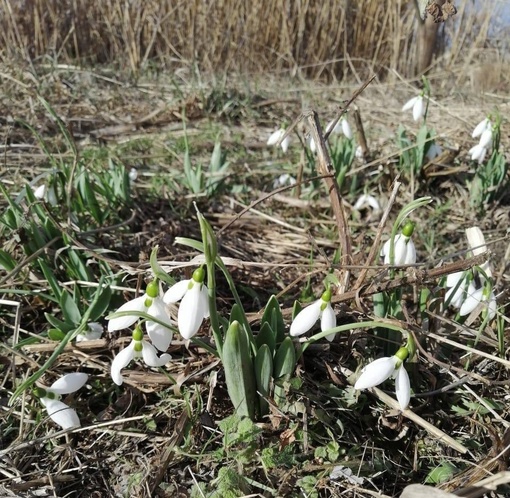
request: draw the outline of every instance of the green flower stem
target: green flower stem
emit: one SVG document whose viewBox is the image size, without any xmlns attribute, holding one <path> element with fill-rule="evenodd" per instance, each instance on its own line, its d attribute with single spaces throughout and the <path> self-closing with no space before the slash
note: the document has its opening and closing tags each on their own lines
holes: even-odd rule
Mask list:
<svg viewBox="0 0 510 498">
<path fill-rule="evenodd" d="M 366 322 L 352 323 L 336 327 L 314 335 L 302 342 L 302 352 L 304 352 L 309 345 L 333 333 L 344 332 L 354 329 L 363 328 L 385 328 L 391 330 L 399 331 L 405 340 L 409 335 L 405 329 L 399 326 L 387 322 L 377 321 L 368 321 Z"/>
<path fill-rule="evenodd" d="M 222 260 L 218 255 L 215 262 L 223 273 L 227 281 L 230 290 L 237 304 L 243 312 L 242 314 L 241 323 L 247 331 L 250 337 L 250 341 L 254 344 L 253 334 L 241 301 L 236 289 L 235 284 L 228 270 Z M 193 239 L 178 237 L 175 238 L 175 243 L 190 247 L 202 253 L 204 252 L 204 247 L 202 242 Z M 212 309 L 210 309 L 211 316 L 212 318 Z M 208 271 L 208 275 L 213 272 Z"/>
<path fill-rule="evenodd" d="M 9 404 L 11 405 L 19 395 L 29 388 L 50 368 L 69 342 L 75 339 L 77 335 L 87 330 L 91 312 L 97 303 L 100 297 L 104 282 L 104 277 L 101 277 L 94 298 L 92 302 L 83 316 L 80 324 L 77 329 L 69 331 L 56 347 L 51 355 L 41 368 L 20 385 L 15 391 L 10 399 Z"/>
</svg>

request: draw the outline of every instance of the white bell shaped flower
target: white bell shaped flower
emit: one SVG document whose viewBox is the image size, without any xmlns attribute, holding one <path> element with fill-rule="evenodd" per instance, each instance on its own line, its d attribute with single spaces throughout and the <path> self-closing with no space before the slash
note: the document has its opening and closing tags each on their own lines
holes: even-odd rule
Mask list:
<svg viewBox="0 0 510 498">
<path fill-rule="evenodd" d="M 127 366 L 134 359 L 141 357 L 149 367 L 160 367 L 166 364 L 171 358 L 170 354 L 165 353 L 158 357 L 156 348 L 152 345 L 143 339 L 143 331 L 137 326 L 133 332 L 133 339 L 129 345 L 118 353 L 112 362 L 111 369 L 111 376 L 116 385 L 121 385 L 123 382 L 123 378 L 120 371 Z"/>
<path fill-rule="evenodd" d="M 486 118 L 476 125 L 472 133 L 472 137 L 475 138 L 482 135 L 486 130 L 491 128 L 492 126 L 491 122 L 489 118 Z"/>
<path fill-rule="evenodd" d="M 346 116 L 342 116 L 337 122 L 333 129 L 334 120 L 329 122 L 326 128 L 326 133 L 331 131 L 331 133 L 339 134 L 341 131 L 346 138 L 351 139 L 353 138 L 353 133 L 349 123 L 345 117 Z"/>
<path fill-rule="evenodd" d="M 181 301 L 178 312 L 178 326 L 179 332 L 184 339 L 189 340 L 197 333 L 204 319 L 209 317 L 209 306 L 208 289 L 204 282 L 205 274 L 204 269 L 201 267 L 194 271 L 191 279 L 181 281 L 172 286 L 164 295 L 163 300 L 166 304 Z"/>
<path fill-rule="evenodd" d="M 336 316 L 331 305 L 331 292 L 328 288 L 322 295 L 320 299 L 303 309 L 297 314 L 292 323 L 290 329 L 290 335 L 294 337 L 302 335 L 309 331 L 320 318 L 321 331 L 323 332 L 336 327 Z M 325 337 L 330 341 L 333 340 L 336 334 L 333 333 Z"/>
<path fill-rule="evenodd" d="M 480 164 L 483 163 L 484 160 L 487 153 L 487 148 L 482 146 L 478 144 L 474 146 L 467 153 L 471 156 L 471 160 L 476 161 Z"/>
<path fill-rule="evenodd" d="M 352 208 L 356 210 L 361 210 L 370 207 L 377 212 L 381 210 L 381 207 L 379 202 L 374 196 L 366 194 L 362 194 L 358 199 Z"/>
<path fill-rule="evenodd" d="M 95 340 L 100 339 L 103 333 L 103 327 L 100 323 L 96 322 L 90 322 L 86 325 L 88 325 L 88 329 L 81 333 L 76 336 L 76 342 Z"/>
<path fill-rule="evenodd" d="M 281 139 L 284 135 L 286 131 L 285 129 L 281 128 L 270 135 L 267 141 L 267 145 L 269 146 L 276 145 Z M 289 147 L 290 143 L 290 135 L 289 135 L 282 141 L 281 141 L 280 145 L 284 153 L 286 153 Z"/>
<path fill-rule="evenodd" d="M 408 222 L 404 227 L 401 234 L 397 234 L 394 239 L 394 258 L 392 263 L 390 255 L 391 243 L 391 238 L 384 244 L 380 254 L 380 256 L 384 258 L 384 264 L 391 264 L 398 266 L 412 264 L 416 263 L 416 251 L 415 246 L 411 238 L 414 230 L 414 225 L 412 222 Z"/>
<path fill-rule="evenodd" d="M 145 294 L 122 305 L 117 311 L 117 313 L 129 311 L 134 312 L 133 315 L 124 316 L 109 318 L 108 331 L 111 332 L 127 328 L 134 324 L 140 317 L 136 312 L 146 313 L 156 318 L 167 325 L 165 326 L 151 320 L 147 320 L 146 324 L 148 335 L 155 346 L 161 351 L 166 351 L 172 340 L 172 335 L 171 328 L 173 326 L 166 310 L 165 304 L 159 294 L 159 287 L 157 281 L 153 281 L 147 287 Z"/>
<path fill-rule="evenodd" d="M 402 108 L 403 113 L 404 112 L 412 109 L 413 117 L 414 121 L 419 121 L 424 115 L 425 111 L 425 107 L 424 96 L 421 94 L 417 96 L 412 98 L 406 102 Z"/>
<path fill-rule="evenodd" d="M 407 348 L 401 347 L 394 356 L 380 358 L 370 363 L 363 368 L 360 375 L 353 388 L 360 390 L 371 388 L 376 386 L 382 383 L 391 377 L 395 377 L 395 388 L 398 402 L 402 410 L 406 409 L 410 400 L 410 383 L 408 374 L 403 365 L 409 354 Z"/>
<path fill-rule="evenodd" d="M 36 393 L 40 398 L 41 403 L 45 408 L 48 414 L 53 421 L 64 429 L 68 429 L 76 427 L 80 427 L 80 420 L 75 410 L 71 408 L 60 400 L 61 395 L 69 394 L 75 392 L 85 385 L 88 379 L 88 374 L 77 372 L 65 375 L 52 384 L 49 388 L 36 388 Z"/>
<path fill-rule="evenodd" d="M 430 161 L 431 161 L 437 157 L 442 154 L 442 148 L 434 142 L 432 143 L 431 143 L 428 149 L 426 154 L 426 158 Z"/>
<path fill-rule="evenodd" d="M 485 130 L 482 134 L 480 138 L 479 145 L 481 147 L 489 148 L 492 144 L 493 135 L 492 130 L 492 128 L 490 128 Z"/>
<path fill-rule="evenodd" d="M 477 289 L 474 283 L 472 281 L 467 288 L 465 299 L 460 308 L 459 313 L 460 316 L 464 316 L 468 315 L 477 308 L 480 303 L 485 303 L 489 320 L 491 320 L 495 317 L 497 310 L 497 304 L 494 292 L 492 290 L 489 292 L 484 285 Z"/>
<path fill-rule="evenodd" d="M 276 189 L 284 186 L 291 185 L 295 185 L 296 183 L 296 179 L 288 173 L 284 173 L 274 180 L 273 185 L 273 189 Z"/>
</svg>

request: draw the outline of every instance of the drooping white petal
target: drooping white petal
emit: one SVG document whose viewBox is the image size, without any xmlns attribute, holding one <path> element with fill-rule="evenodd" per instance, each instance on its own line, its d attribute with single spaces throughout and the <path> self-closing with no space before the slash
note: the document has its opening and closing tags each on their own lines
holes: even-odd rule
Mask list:
<svg viewBox="0 0 510 498">
<path fill-rule="evenodd" d="M 317 151 L 317 147 L 314 139 L 312 138 L 314 137 L 310 137 L 309 143 L 309 147 L 312 153 L 315 154 Z"/>
<path fill-rule="evenodd" d="M 48 414 L 53 421 L 64 429 L 68 429 L 81 426 L 80 421 L 76 411 L 68 406 L 64 403 L 58 400 L 46 398 L 41 398 L 41 402 L 45 407 Z"/>
<path fill-rule="evenodd" d="M 364 208 L 368 206 L 372 208 L 375 211 L 380 211 L 381 209 L 379 201 L 373 196 L 371 195 L 366 194 L 362 194 L 358 199 L 353 207 L 354 209 L 359 210 Z"/>
<path fill-rule="evenodd" d="M 138 320 L 139 316 L 136 315 L 136 312 L 147 312 L 147 307 L 145 306 L 145 302 L 148 296 L 144 294 L 144 295 L 129 301 L 124 304 L 119 308 L 118 308 L 117 312 L 125 312 L 130 311 L 134 312 L 133 316 L 125 316 L 109 319 L 108 327 L 108 331 L 111 332 L 124 329 L 129 327 Z"/>
<path fill-rule="evenodd" d="M 374 387 L 380 384 L 389 378 L 394 373 L 397 360 L 395 357 L 383 357 L 372 362 L 363 368 L 360 376 L 356 382 L 354 388 L 359 390 Z"/>
<path fill-rule="evenodd" d="M 188 286 L 190 281 L 189 279 L 187 280 L 182 280 L 176 283 L 166 291 L 163 297 L 163 300 L 165 304 L 175 303 L 181 300 L 184 296 L 188 290 Z"/>
<path fill-rule="evenodd" d="M 445 294 L 445 303 L 449 303 L 449 305 L 457 309 L 458 309 L 462 306 L 465 286 L 462 282 L 457 285 L 452 286 Z"/>
<path fill-rule="evenodd" d="M 459 312 L 460 316 L 464 316 L 470 314 L 478 305 L 482 301 L 483 295 L 483 287 L 476 289 L 473 283 L 470 283 L 468 287 L 466 297 L 461 307 Z"/>
<path fill-rule="evenodd" d="M 44 199 L 46 192 L 46 185 L 44 184 L 36 188 L 33 192 L 35 198 L 40 200 Z"/>
<path fill-rule="evenodd" d="M 328 302 L 325 309 L 322 311 L 321 318 L 321 331 L 325 331 L 330 329 L 336 327 L 336 315 L 330 303 Z"/>
<path fill-rule="evenodd" d="M 490 296 L 489 297 L 487 309 L 488 311 L 488 316 L 489 320 L 491 320 L 496 316 L 497 312 L 497 303 L 496 298 L 494 292 L 491 292 Z"/>
<path fill-rule="evenodd" d="M 161 351 L 166 351 L 168 348 L 172 340 L 172 333 L 170 329 L 172 325 L 164 304 L 161 298 L 154 298 L 152 303 L 147 312 L 150 315 L 167 324 L 167 327 L 153 321 L 147 320 L 146 325 L 147 332 L 154 345 Z"/>
<path fill-rule="evenodd" d="M 290 330 L 290 336 L 299 336 L 309 331 L 317 321 L 320 316 L 322 299 L 319 299 L 312 304 L 301 310 L 295 318 L 291 325 Z"/>
<path fill-rule="evenodd" d="M 111 366 L 111 376 L 114 383 L 118 385 L 122 385 L 123 379 L 121 374 L 121 370 L 127 366 L 136 356 L 134 348 L 135 344 L 135 341 L 131 341 L 129 345 L 118 353 L 113 360 Z"/>
<path fill-rule="evenodd" d="M 165 353 L 158 357 L 156 348 L 152 345 L 146 341 L 142 341 L 143 348 L 142 351 L 142 356 L 144 361 L 148 366 L 153 367 L 159 367 L 164 365 L 171 360 L 171 356 Z"/>
<path fill-rule="evenodd" d="M 480 144 L 477 144 L 469 150 L 468 154 L 469 153 L 473 161 L 477 161 L 480 165 L 484 160 L 487 150 L 484 146 L 483 148 Z"/>
<path fill-rule="evenodd" d="M 268 139 L 267 141 L 267 145 L 272 146 L 270 145 L 275 145 L 281 138 L 284 135 L 285 131 L 284 129 L 279 129 L 271 134 Z"/>
<path fill-rule="evenodd" d="M 178 312 L 178 326 L 179 332 L 183 338 L 188 340 L 196 334 L 202 322 L 207 311 L 204 307 L 204 302 L 201 291 L 200 284 L 195 282 L 193 286 L 184 296 L 180 304 Z"/>
<path fill-rule="evenodd" d="M 336 327 L 336 316 L 332 308 L 331 303 L 328 303 L 326 307 L 322 312 L 321 317 L 321 331 L 326 331 L 335 327 Z M 331 342 L 335 339 L 336 333 L 333 333 L 326 336 L 326 339 Z"/>
<path fill-rule="evenodd" d="M 342 131 L 346 138 L 351 139 L 353 138 L 353 133 L 351 128 L 348 122 L 344 117 L 343 119 L 342 117 L 341 122 Z"/>
<path fill-rule="evenodd" d="M 457 286 L 458 283 L 463 279 L 464 273 L 463 271 L 458 271 L 460 272 L 455 272 L 447 275 L 446 284 L 446 286 L 450 288 L 453 287 Z"/>
<path fill-rule="evenodd" d="M 84 373 L 78 372 L 67 374 L 62 377 L 53 383 L 49 389 L 51 391 L 57 394 L 67 394 L 75 392 L 85 385 L 88 379 L 88 375 Z"/>
<path fill-rule="evenodd" d="M 202 302 L 201 306 L 203 307 L 204 311 L 204 318 L 209 318 L 210 314 L 209 305 L 209 298 L 207 285 L 203 284 L 201 290 L 201 296 Z"/>
<path fill-rule="evenodd" d="M 290 140 L 291 142 L 290 135 L 288 135 L 281 143 L 281 147 L 284 153 L 286 153 L 290 145 Z"/>
<path fill-rule="evenodd" d="M 418 121 L 423 117 L 425 109 L 424 100 L 422 96 L 419 96 L 413 107 L 413 117 L 414 121 Z"/>
<path fill-rule="evenodd" d="M 474 129 L 472 135 L 473 139 L 481 135 L 487 129 L 491 127 L 490 119 L 486 118 L 479 123 L 477 125 Z"/>
<path fill-rule="evenodd" d="M 400 406 L 402 410 L 405 410 L 409 404 L 410 400 L 410 382 L 408 374 L 402 363 L 396 374 L 395 382 L 395 386 L 396 396 Z"/>
<path fill-rule="evenodd" d="M 394 258 L 393 265 L 398 266 L 405 264 L 407 252 L 406 238 L 400 234 L 397 234 L 394 239 Z M 382 254 L 384 255 L 384 264 L 391 264 L 390 255 L 390 244 L 391 238 L 383 246 Z"/>
<path fill-rule="evenodd" d="M 479 145 L 482 147 L 486 148 L 490 147 L 490 146 L 492 142 L 492 130 L 489 128 L 484 131 L 481 136 L 480 139 Z"/>
<path fill-rule="evenodd" d="M 415 264 L 416 262 L 416 251 L 415 246 L 411 238 L 410 237 L 407 241 L 406 255 L 405 256 L 404 264 Z"/>
<path fill-rule="evenodd" d="M 402 108 L 403 113 L 404 112 L 409 110 L 413 108 L 415 104 L 418 100 L 421 97 L 417 96 L 416 96 L 407 101 Z"/>
<path fill-rule="evenodd" d="M 100 339 L 103 333 L 103 327 L 100 323 L 96 322 L 88 322 L 88 329 L 81 333 L 76 336 L 76 342 L 95 340 Z"/>
<path fill-rule="evenodd" d="M 432 160 L 441 154 L 442 154 L 442 148 L 438 145 L 436 143 L 432 143 L 429 147 L 426 154 L 426 158 L 429 160 Z"/>
</svg>

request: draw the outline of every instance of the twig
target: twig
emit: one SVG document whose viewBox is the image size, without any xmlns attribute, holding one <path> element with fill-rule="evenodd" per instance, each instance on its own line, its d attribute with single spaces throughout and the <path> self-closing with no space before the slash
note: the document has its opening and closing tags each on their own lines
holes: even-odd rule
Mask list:
<svg viewBox="0 0 510 498">
<path fill-rule="evenodd" d="M 467 448 L 445 433 L 441 430 L 431 424 L 409 409 L 401 410 L 398 402 L 376 387 L 366 389 L 388 406 L 393 409 L 400 411 L 402 415 L 423 428 L 430 434 L 460 453 L 465 454 L 469 451 Z M 354 373 L 345 367 L 338 367 L 339 370 L 348 380 Z"/>
</svg>

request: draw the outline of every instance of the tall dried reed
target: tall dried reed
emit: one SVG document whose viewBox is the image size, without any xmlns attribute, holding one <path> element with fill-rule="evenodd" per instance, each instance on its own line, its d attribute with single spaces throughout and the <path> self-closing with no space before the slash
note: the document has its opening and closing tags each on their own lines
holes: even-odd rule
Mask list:
<svg viewBox="0 0 510 498">
<path fill-rule="evenodd" d="M 397 72 L 405 76 L 413 76 L 416 64 L 416 19 L 414 3 L 410 0 L 186 0 L 0 0 L 0 56 L 6 58 L 21 57 L 32 61 L 50 56 L 55 62 L 87 65 L 105 63 L 137 73 L 153 63 L 159 68 L 172 69 L 193 65 L 203 71 L 222 73 L 233 71 L 249 72 L 298 73 L 310 77 L 340 78 L 353 73 L 362 77 L 374 71 L 380 74 Z M 458 61 L 470 45 L 484 46 L 486 33 L 483 28 L 489 16 L 479 22 L 480 29 L 473 30 L 474 15 L 466 20 L 460 4 L 458 19 L 469 24 L 469 29 L 463 29 L 458 22 L 450 29 L 449 56 L 443 62 Z M 483 37 L 470 35 L 475 32 Z"/>
</svg>

